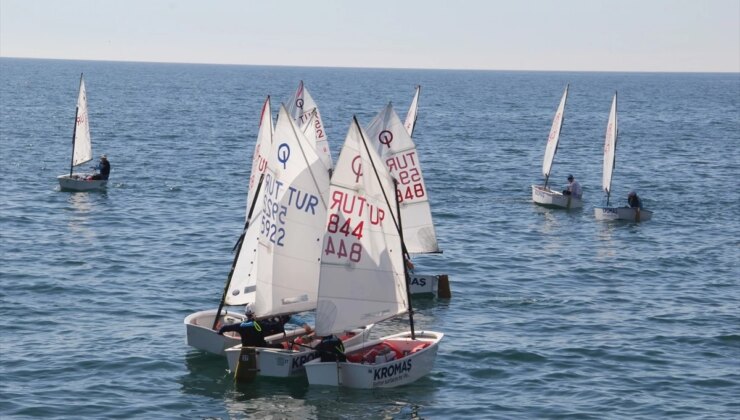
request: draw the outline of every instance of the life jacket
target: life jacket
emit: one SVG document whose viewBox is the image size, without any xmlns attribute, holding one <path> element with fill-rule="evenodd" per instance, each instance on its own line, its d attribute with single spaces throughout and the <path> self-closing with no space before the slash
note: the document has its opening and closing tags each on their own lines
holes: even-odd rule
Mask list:
<svg viewBox="0 0 740 420">
<path fill-rule="evenodd" d="M 331 335 L 323 338 L 316 348 L 319 352 L 320 356 L 322 362 L 333 362 L 337 361 L 341 362 L 345 362 L 346 358 L 344 354 L 344 347 L 342 341 L 334 335 Z"/>
</svg>

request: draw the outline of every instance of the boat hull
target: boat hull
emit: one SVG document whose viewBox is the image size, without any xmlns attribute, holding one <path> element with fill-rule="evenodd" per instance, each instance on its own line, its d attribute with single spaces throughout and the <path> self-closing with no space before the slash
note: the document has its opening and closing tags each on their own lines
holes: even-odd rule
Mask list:
<svg viewBox="0 0 740 420">
<path fill-rule="evenodd" d="M 594 213 L 596 220 L 614 221 L 617 220 L 637 222 L 650 220 L 652 217 L 652 211 L 644 209 L 640 209 L 627 207 L 594 207 Z"/>
<path fill-rule="evenodd" d="M 66 191 L 91 191 L 105 189 L 107 186 L 108 180 L 89 180 L 86 178 L 90 175 L 84 174 L 75 174 L 71 175 L 61 175 L 57 177 L 60 185 L 60 189 Z"/>
<path fill-rule="evenodd" d="M 564 195 L 560 192 L 550 190 L 549 188 L 545 188 L 544 186 L 532 185 L 532 199 L 534 203 L 543 206 L 555 208 L 574 209 L 581 208 L 583 207 L 583 203 L 582 199 L 576 198 L 570 195 Z"/>
<path fill-rule="evenodd" d="M 287 377 L 301 375 L 305 372 L 304 364 L 319 357 L 318 352 L 298 346 L 289 349 L 257 347 L 256 352 L 258 376 L 281 377 Z M 360 345 L 368 340 L 373 324 L 364 328 L 357 329 L 341 337 L 345 347 Z M 274 344 L 284 342 L 289 343 L 306 334 L 302 327 L 291 331 L 286 331 L 286 334 L 278 334 L 264 338 L 269 343 Z M 231 372 L 235 372 L 241 352 L 241 344 L 228 348 L 225 352 Z M 320 341 L 316 339 L 308 345 L 315 346 Z"/>
<path fill-rule="evenodd" d="M 431 371 L 437 354 L 439 342 L 444 337 L 443 333 L 428 331 L 421 331 L 416 333 L 416 340 L 411 340 L 411 332 L 406 332 L 388 336 L 346 349 L 344 353 L 348 356 L 348 362 L 322 362 L 318 359 L 308 362 L 305 367 L 310 385 L 338 386 L 364 389 L 397 387 L 411 383 L 426 375 Z M 366 355 L 373 352 L 382 343 L 391 343 L 395 349 L 393 354 L 400 352 L 404 356 L 386 361 L 378 361 L 377 356 L 374 363 L 370 361 L 349 361 L 360 355 Z"/>
<path fill-rule="evenodd" d="M 186 339 L 189 346 L 217 355 L 225 355 L 225 349 L 241 344 L 239 333 L 234 332 L 228 332 L 222 335 L 217 334 L 217 330 L 212 329 L 214 319 L 216 315 L 217 309 L 212 309 L 194 313 L 189 315 L 183 320 L 186 327 Z M 242 322 L 246 317 L 242 314 L 222 310 L 218 326 Z"/>
</svg>

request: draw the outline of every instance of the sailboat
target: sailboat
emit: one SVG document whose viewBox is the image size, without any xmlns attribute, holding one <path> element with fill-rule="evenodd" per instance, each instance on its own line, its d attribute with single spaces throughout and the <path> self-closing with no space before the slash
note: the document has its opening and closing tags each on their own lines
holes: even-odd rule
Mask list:
<svg viewBox="0 0 740 420">
<path fill-rule="evenodd" d="M 616 151 L 618 135 L 617 98 L 616 91 L 611 106 L 605 137 L 603 165 L 602 188 L 606 194 L 606 207 L 594 207 L 595 215 L 596 220 L 622 220 L 638 222 L 650 220 L 653 212 L 646 209 L 627 207 L 613 207 L 609 206 L 611 191 L 612 177 L 616 161 Z"/>
<path fill-rule="evenodd" d="M 267 157 L 267 166 L 263 176 L 262 186 L 256 200 L 261 203 L 261 214 L 257 215 L 259 234 L 255 249 L 250 251 L 252 274 L 256 278 L 254 307 L 255 317 L 260 319 L 312 310 L 316 309 L 322 244 L 326 223 L 326 208 L 329 186 L 329 175 L 312 145 L 292 120 L 285 107 L 281 107 L 276 125 L 273 145 Z M 310 347 L 319 343 L 318 339 L 303 339 L 299 347 L 290 343 L 306 332 L 301 328 L 272 343 L 286 343 L 282 348 L 254 348 L 258 375 L 284 377 L 303 373 L 303 363 L 319 355 Z M 344 331 L 342 337 L 348 345 L 366 340 L 370 330 L 363 325 L 353 331 Z M 225 351 L 231 371 L 237 372 L 241 354 L 244 350 L 240 344 Z"/>
<path fill-rule="evenodd" d="M 69 174 L 61 175 L 57 177 L 61 189 L 73 191 L 86 191 L 102 189 L 107 186 L 107 180 L 98 180 L 88 179 L 94 174 L 86 173 L 74 173 L 74 168 L 92 160 L 92 147 L 88 114 L 88 108 L 85 85 L 83 75 L 81 74 L 72 141 L 72 154 Z"/>
<path fill-rule="evenodd" d="M 408 313 L 411 331 L 394 334 L 353 346 L 345 346 L 346 362 L 326 362 L 316 359 L 305 364 L 309 384 L 364 388 L 395 387 L 413 382 L 431 372 L 443 332 L 415 331 L 409 297 L 408 274 L 405 270 L 403 236 L 400 207 L 395 197 L 395 182 L 354 117 L 331 180 L 327 220 L 327 231 L 324 237 L 316 316 L 316 334 L 322 337 Z"/>
<path fill-rule="evenodd" d="M 548 186 L 548 182 L 550 175 L 552 166 L 559 142 L 560 135 L 564 118 L 564 111 L 568 93 L 569 85 L 567 85 L 563 94 L 555 115 L 549 135 L 543 160 L 542 173 L 545 178 L 545 185 L 532 185 L 532 199 L 535 204 L 549 207 L 571 209 L 584 207 L 582 199 L 571 195 L 565 195 L 558 191 L 551 190 Z"/>
<path fill-rule="evenodd" d="M 331 172 L 333 165 L 332 158 L 324 125 L 318 107 L 316 103 L 305 86 L 303 81 L 301 80 L 297 89 L 293 96 L 288 102 L 287 109 L 297 126 L 302 129 L 308 138 L 314 140 L 314 147 L 318 154 L 327 171 Z"/>
<path fill-rule="evenodd" d="M 404 239 L 408 252 L 414 254 L 441 253 L 437 240 L 433 221 L 428 193 L 424 180 L 416 147 L 411 137 L 415 123 L 418 100 L 419 88 L 418 86 L 405 123 L 401 121 L 390 103 L 377 115 L 365 129 L 367 138 L 392 176 L 399 181 L 397 196 L 403 219 Z M 449 283 L 446 275 L 414 275 L 411 280 L 411 294 L 437 294 L 440 289 L 440 280 L 446 293 L 440 293 L 440 297 L 449 297 Z"/>
</svg>

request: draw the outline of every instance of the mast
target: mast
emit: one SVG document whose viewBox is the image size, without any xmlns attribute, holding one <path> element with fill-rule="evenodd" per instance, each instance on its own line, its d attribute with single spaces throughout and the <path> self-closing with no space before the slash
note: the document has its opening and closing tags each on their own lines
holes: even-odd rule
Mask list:
<svg viewBox="0 0 740 420">
<path fill-rule="evenodd" d="M 222 295 L 217 313 L 214 319 L 212 329 L 215 329 L 216 326 L 225 302 L 226 297 L 240 253 L 241 248 L 243 244 L 246 233 L 249 226 L 249 222 L 252 216 L 257 200 L 255 199 L 252 203 L 240 237 L 235 247 L 235 254 L 230 271 L 227 278 Z M 260 177 L 255 193 L 255 197 L 258 197 L 264 178 L 264 172 Z"/>
<path fill-rule="evenodd" d="M 76 136 L 76 128 L 79 111 L 79 106 L 77 106 L 75 116 L 73 128 L 72 145 L 72 150 L 70 164 L 70 177 L 73 175 L 74 161 L 75 142 Z"/>
<path fill-rule="evenodd" d="M 398 216 L 398 220 L 391 210 L 390 212 L 395 226 L 399 234 L 400 238 L 402 254 L 403 259 L 402 264 L 404 272 L 406 288 L 407 302 L 412 340 L 415 340 L 415 335 L 413 317 L 413 310 L 411 304 L 409 284 L 410 284 L 410 280 L 406 266 L 405 259 L 408 254 L 404 243 L 401 223 L 400 204 L 396 198 L 396 207 Z M 367 141 L 362 133 L 362 130 L 359 130 L 360 136 L 362 138 L 363 144 L 367 153 L 375 175 L 380 187 L 389 210 L 392 208 L 387 193 L 383 188 L 377 168 L 374 161 L 372 160 Z M 361 127 L 355 116 L 352 117 L 357 127 Z M 398 182 L 394 177 L 394 187 L 397 188 Z"/>
</svg>

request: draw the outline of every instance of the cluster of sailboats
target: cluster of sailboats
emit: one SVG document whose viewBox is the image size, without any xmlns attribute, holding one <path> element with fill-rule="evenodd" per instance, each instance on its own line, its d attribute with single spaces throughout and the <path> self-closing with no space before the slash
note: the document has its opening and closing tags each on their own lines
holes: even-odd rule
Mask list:
<svg viewBox="0 0 740 420">
<path fill-rule="evenodd" d="M 640 222 L 650 220 L 652 216 L 652 211 L 642 208 L 641 205 L 633 207 L 629 206 L 619 207 L 609 205 L 612 188 L 612 177 L 616 161 L 616 150 L 618 134 L 617 99 L 617 94 L 615 91 L 608 119 L 604 144 L 603 161 L 602 189 L 606 195 L 606 205 L 594 207 L 594 215 L 596 220 L 620 220 Z M 535 204 L 553 208 L 576 209 L 584 207 L 582 197 L 553 190 L 548 185 L 554 159 L 558 146 L 564 118 L 564 112 L 568 94 L 569 86 L 566 86 L 555 115 L 548 138 L 543 161 L 542 171 L 545 181 L 543 185 L 532 185 L 532 199 Z"/>
<path fill-rule="evenodd" d="M 410 383 L 431 372 L 443 333 L 415 329 L 411 304 L 411 278 L 408 270 L 410 253 L 440 253 L 432 220 L 427 192 L 412 135 L 415 125 L 420 87 L 416 91 L 406 122 L 402 122 L 390 103 L 364 129 L 354 117 L 337 161 L 333 163 L 321 114 L 302 81 L 287 106 L 281 105 L 273 126 L 270 96 L 264 102 L 250 176 L 244 227 L 236 244 L 233 262 L 218 308 L 191 313 L 184 321 L 188 345 L 214 354 L 225 355 L 230 369 L 238 379 L 251 380 L 258 376 L 289 377 L 306 374 L 309 384 L 364 388 L 392 387 Z M 270 347 L 243 347 L 237 333 L 217 334 L 221 325 L 245 322 L 243 306 L 249 304 L 257 320 L 309 311 L 315 313 L 315 326 L 310 332 L 300 326 L 265 338 Z M 405 314 L 409 317 L 410 330 L 374 339 L 369 338 L 375 324 Z M 324 361 L 316 348 L 323 337 L 337 336 L 345 347 L 339 360 Z"/>
</svg>

